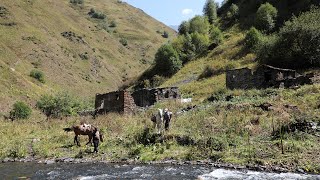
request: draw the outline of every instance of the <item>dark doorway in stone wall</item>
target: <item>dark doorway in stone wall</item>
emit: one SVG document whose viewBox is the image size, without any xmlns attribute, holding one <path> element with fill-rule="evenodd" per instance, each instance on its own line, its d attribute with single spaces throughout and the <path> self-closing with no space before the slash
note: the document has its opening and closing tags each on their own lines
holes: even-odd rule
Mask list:
<svg viewBox="0 0 320 180">
<path fill-rule="evenodd" d="M 270 82 L 272 79 L 272 75 L 270 71 L 266 71 L 268 72 L 264 72 L 264 76 L 265 82 Z"/>
<path fill-rule="evenodd" d="M 166 97 L 164 98 L 169 98 L 169 93 L 170 95 L 169 91 L 166 91 L 164 96 Z"/>
</svg>

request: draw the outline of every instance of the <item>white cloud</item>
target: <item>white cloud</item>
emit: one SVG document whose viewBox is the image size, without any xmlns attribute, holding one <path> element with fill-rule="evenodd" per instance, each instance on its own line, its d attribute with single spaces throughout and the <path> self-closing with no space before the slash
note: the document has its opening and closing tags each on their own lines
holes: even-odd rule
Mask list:
<svg viewBox="0 0 320 180">
<path fill-rule="evenodd" d="M 191 15 L 193 12 L 193 10 L 191 9 L 183 9 L 182 11 L 182 15 L 187 16 L 187 15 Z"/>
</svg>

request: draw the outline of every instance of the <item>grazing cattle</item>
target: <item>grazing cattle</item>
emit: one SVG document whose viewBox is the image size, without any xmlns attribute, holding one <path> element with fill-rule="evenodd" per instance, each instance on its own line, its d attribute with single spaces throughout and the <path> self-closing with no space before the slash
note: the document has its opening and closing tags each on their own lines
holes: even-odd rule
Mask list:
<svg viewBox="0 0 320 180">
<path fill-rule="evenodd" d="M 70 127 L 72 128 L 63 128 L 63 130 L 67 132 L 74 131 L 75 135 L 74 139 L 74 143 L 76 143 L 79 147 L 80 145 L 80 143 L 78 137 L 80 135 L 88 135 L 89 139 L 89 140 L 86 144 L 86 145 L 90 143 L 91 144 L 93 139 L 94 149 L 95 147 L 94 152 L 98 152 L 98 146 L 100 141 L 103 142 L 103 134 L 95 127 L 89 124 L 81 123 L 82 124 L 75 126 Z"/>
<path fill-rule="evenodd" d="M 163 130 L 163 123 L 164 125 L 165 130 L 169 130 L 170 123 L 172 116 L 172 112 L 171 112 L 166 108 L 164 109 L 158 109 L 158 112 L 156 114 L 152 115 L 151 120 L 154 124 L 154 128 L 156 129 L 158 134 L 160 134 Z"/>
</svg>

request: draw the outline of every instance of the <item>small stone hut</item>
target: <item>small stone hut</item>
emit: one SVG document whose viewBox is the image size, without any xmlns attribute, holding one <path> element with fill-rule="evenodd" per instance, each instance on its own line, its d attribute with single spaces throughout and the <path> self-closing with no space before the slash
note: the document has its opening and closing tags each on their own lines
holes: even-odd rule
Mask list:
<svg viewBox="0 0 320 180">
<path fill-rule="evenodd" d="M 104 94 L 96 94 L 95 103 L 95 108 L 98 114 L 102 114 L 110 112 L 115 112 L 127 114 L 131 114 L 135 112 L 136 106 L 130 92 L 125 90 L 123 91 L 117 91 L 111 92 Z"/>
<path fill-rule="evenodd" d="M 295 70 L 289 69 L 284 69 L 271 66 L 267 65 L 262 65 L 254 71 L 248 68 L 244 68 L 231 70 L 227 70 L 226 75 L 226 84 L 227 88 L 232 89 L 246 89 L 257 88 L 257 89 L 273 87 L 277 88 L 282 87 L 290 87 L 298 85 L 308 84 L 312 84 L 312 78 L 313 74 L 309 74 L 304 76 L 298 74 Z"/>
<path fill-rule="evenodd" d="M 164 100 L 180 99 L 180 95 L 178 87 L 167 87 L 165 88 L 145 89 L 143 89 L 133 92 L 132 95 L 134 99 L 136 105 L 140 107 L 148 107 L 155 104 L 157 102 Z"/>
</svg>

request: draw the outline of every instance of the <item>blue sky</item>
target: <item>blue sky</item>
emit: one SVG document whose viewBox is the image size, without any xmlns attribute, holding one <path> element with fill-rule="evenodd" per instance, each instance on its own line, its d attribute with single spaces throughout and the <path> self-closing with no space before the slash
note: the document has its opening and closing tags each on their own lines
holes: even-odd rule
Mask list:
<svg viewBox="0 0 320 180">
<path fill-rule="evenodd" d="M 142 10 L 156 19 L 166 24 L 167 25 L 179 25 L 183 20 L 187 20 L 191 18 L 196 15 L 202 15 L 202 10 L 206 0 L 122 0 L 138 8 L 142 9 Z M 221 3 L 222 0 L 217 0 L 215 1 Z"/>
</svg>

